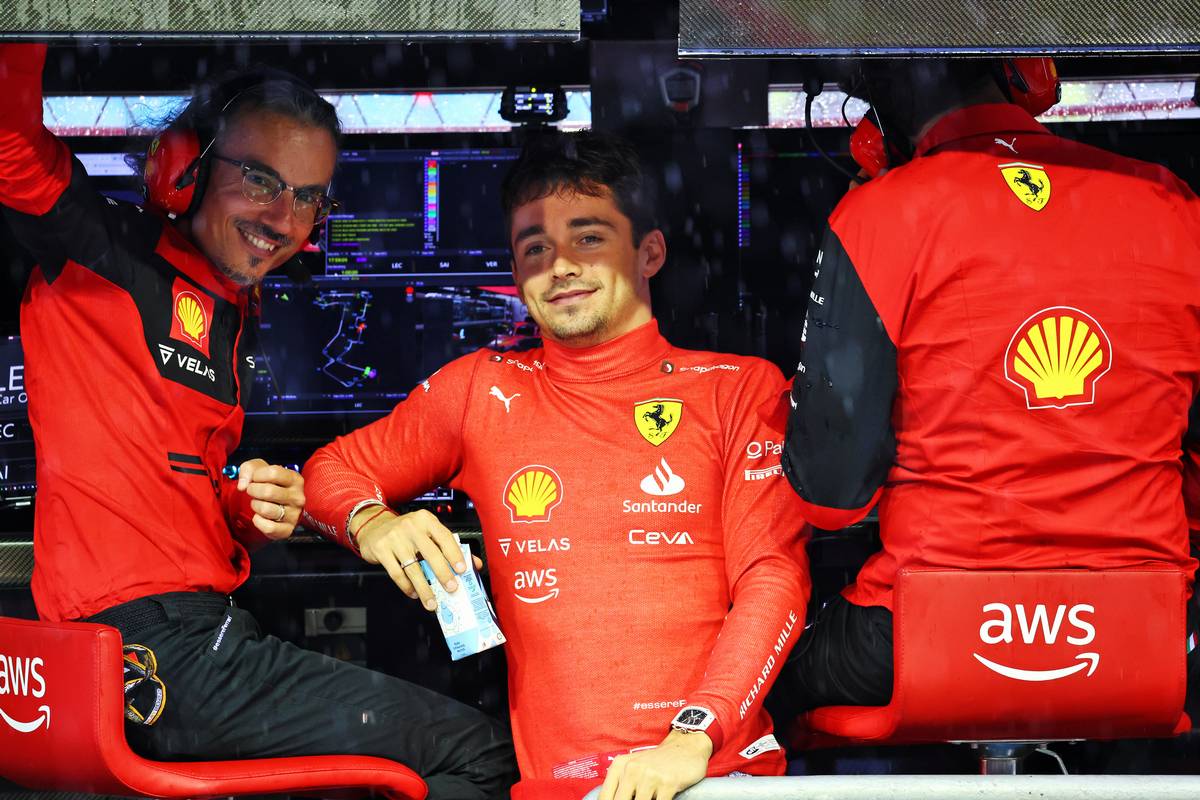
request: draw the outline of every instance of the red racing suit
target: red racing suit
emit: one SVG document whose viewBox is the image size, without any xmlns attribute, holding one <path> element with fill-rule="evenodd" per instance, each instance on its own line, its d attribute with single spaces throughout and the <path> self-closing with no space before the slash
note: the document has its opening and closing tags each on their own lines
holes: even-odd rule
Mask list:
<svg viewBox="0 0 1200 800">
<path fill-rule="evenodd" d="M 697 704 L 715 712 L 718 728 L 708 774 L 783 774 L 785 763 L 761 702 L 802 629 L 809 587 L 806 567 L 787 552 L 800 527 L 798 504 L 779 469 L 784 382 L 777 368 L 759 359 L 675 349 L 651 322 L 611 342 L 579 350 L 547 342 L 544 350 L 506 354 L 483 350 L 454 361 L 416 388 L 389 416 L 319 450 L 304 468 L 309 514 L 329 536 L 344 542 L 349 513 L 365 499 L 403 500 L 446 483 L 469 493 L 482 521 L 495 604 L 507 644 L 511 717 L 523 779 L 602 778 L 613 756 L 660 742 L 680 707 Z"/>
<path fill-rule="evenodd" d="M 1200 383 L 1200 200 L 1168 170 L 1054 136 L 1014 104 L 975 105 L 943 116 L 920 142 L 914 160 L 849 193 L 831 216 L 809 304 L 802 361 L 795 380 L 784 467 L 815 525 L 837 528 L 859 519 L 878 500 L 883 550 L 868 561 L 844 596 L 854 604 L 890 606 L 896 572 L 907 565 L 980 569 L 1112 568 L 1165 564 L 1195 571 L 1188 547 L 1189 519 L 1197 520 L 1200 417 L 1195 404 Z"/>
<path fill-rule="evenodd" d="M 252 527 L 248 497 L 219 475 L 241 435 L 240 384 L 249 373 L 252 345 L 241 335 L 250 299 L 161 217 L 137 207 L 108 200 L 92 189 L 81 165 L 43 125 L 40 85 L 45 46 L 0 44 L 0 92 L 6 107 L 0 118 L 0 201 L 17 236 L 38 260 L 22 303 L 21 322 L 30 415 L 38 455 L 33 592 L 40 617 L 50 620 L 77 619 L 138 597 L 173 591 L 200 590 L 229 593 L 247 578 L 250 560 L 238 538 L 261 541 Z"/>
</svg>

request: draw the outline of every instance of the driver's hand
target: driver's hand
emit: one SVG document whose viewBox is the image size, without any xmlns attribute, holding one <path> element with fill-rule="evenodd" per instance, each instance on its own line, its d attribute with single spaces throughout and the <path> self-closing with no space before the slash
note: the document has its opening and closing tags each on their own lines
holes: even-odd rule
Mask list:
<svg viewBox="0 0 1200 800">
<path fill-rule="evenodd" d="M 421 510 L 399 516 L 388 509 L 380 512 L 380 506 L 368 506 L 357 513 L 350 523 L 362 556 L 368 562 L 382 565 L 397 586 L 410 598 L 419 599 L 427 610 L 437 610 L 437 602 L 420 566 L 420 560 L 426 561 L 447 592 L 454 592 L 459 586 L 456 574 L 463 574 L 467 568 L 458 543 L 451 532 L 429 511 Z"/>
</svg>

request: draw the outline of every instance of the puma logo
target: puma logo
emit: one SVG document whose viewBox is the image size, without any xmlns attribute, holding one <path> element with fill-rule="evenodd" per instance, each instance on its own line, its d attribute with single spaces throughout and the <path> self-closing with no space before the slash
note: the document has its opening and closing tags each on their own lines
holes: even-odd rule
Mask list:
<svg viewBox="0 0 1200 800">
<path fill-rule="evenodd" d="M 1016 137 L 1014 136 L 1011 143 L 1007 142 L 1000 138 L 994 138 L 994 143 L 1002 146 L 1010 150 L 1015 155 L 1019 155 L 1015 146 Z"/>
<path fill-rule="evenodd" d="M 498 399 L 503 403 L 507 413 L 511 412 L 510 405 L 511 401 L 522 395 L 518 393 L 513 394 L 511 397 L 506 397 L 498 387 L 493 385 L 490 390 L 489 395 Z"/>
</svg>

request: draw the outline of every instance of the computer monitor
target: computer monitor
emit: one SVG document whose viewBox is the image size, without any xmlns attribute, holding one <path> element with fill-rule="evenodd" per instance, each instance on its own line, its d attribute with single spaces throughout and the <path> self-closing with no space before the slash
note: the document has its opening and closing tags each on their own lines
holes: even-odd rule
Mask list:
<svg viewBox="0 0 1200 800">
<path fill-rule="evenodd" d="M 15 336 L 0 337 L 0 507 L 17 507 L 28 504 L 35 488 L 35 460 L 33 436 L 27 413 L 28 400 L 24 377 L 24 360 L 20 337 Z"/>
<path fill-rule="evenodd" d="M 354 426 L 388 412 L 418 384 L 449 361 L 485 346 L 507 349 L 530 347 L 540 342 L 512 283 L 507 235 L 500 206 L 500 183 L 519 151 L 512 148 L 367 148 L 342 151 L 331 192 L 343 205 L 328 221 L 321 244 L 325 252 L 325 267 L 304 284 L 273 276 L 263 284 L 258 351 L 248 411 L 252 416 L 314 415 L 350 418 Z"/>
<path fill-rule="evenodd" d="M 508 281 L 509 269 L 509 245 L 500 208 L 500 182 L 519 151 L 511 148 L 468 148 L 460 149 L 376 149 L 348 150 L 342 152 L 331 190 L 342 206 L 329 219 L 324 231 L 325 274 L 330 277 L 388 277 L 410 282 L 473 285 Z"/>
<path fill-rule="evenodd" d="M 357 425 L 388 412 L 424 379 L 453 359 L 487 345 L 499 349 L 524 349 L 541 343 L 513 286 L 419 286 L 380 279 L 355 280 L 316 278 L 303 286 L 273 279 L 264 283 L 258 349 L 248 411 L 250 415 L 305 414 L 355 417 Z"/>
</svg>

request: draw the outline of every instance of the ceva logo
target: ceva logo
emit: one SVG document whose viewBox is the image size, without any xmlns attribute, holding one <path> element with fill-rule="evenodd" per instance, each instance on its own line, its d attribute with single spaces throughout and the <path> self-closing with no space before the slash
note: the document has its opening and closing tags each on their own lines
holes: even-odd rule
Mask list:
<svg viewBox="0 0 1200 800">
<path fill-rule="evenodd" d="M 45 664 L 41 657 L 29 658 L 8 656 L 0 653 L 0 701 L 9 696 L 42 698 L 46 691 L 45 681 L 38 670 Z M 37 709 L 42 714 L 34 720 L 26 722 L 15 719 L 0 708 L 0 716 L 8 726 L 19 733 L 31 733 L 44 725 L 48 730 L 50 723 L 50 709 L 48 705 L 42 705 Z"/>
<path fill-rule="evenodd" d="M 1024 644 L 1033 645 L 1040 638 L 1047 645 L 1054 645 L 1063 629 L 1064 615 L 1075 632 L 1065 636 L 1066 643 L 1085 647 L 1094 640 L 1096 633 L 1095 626 L 1083 617 L 1095 614 L 1095 609 L 1091 604 L 1056 605 L 1052 620 L 1049 608 L 1043 604 L 1036 604 L 1030 613 L 1022 603 L 1012 607 L 1003 603 L 990 603 L 983 606 L 983 613 L 1000 615 L 984 621 L 979 630 L 980 640 L 985 644 L 1012 644 L 1018 632 Z M 1079 663 L 1058 668 L 1042 670 L 1028 670 L 996 663 L 977 653 L 972 654 L 985 668 L 1011 679 L 1029 682 L 1040 682 L 1057 680 L 1087 669 L 1086 677 L 1090 677 L 1096 670 L 1100 657 L 1097 652 L 1083 652 L 1074 657 Z"/>
</svg>

